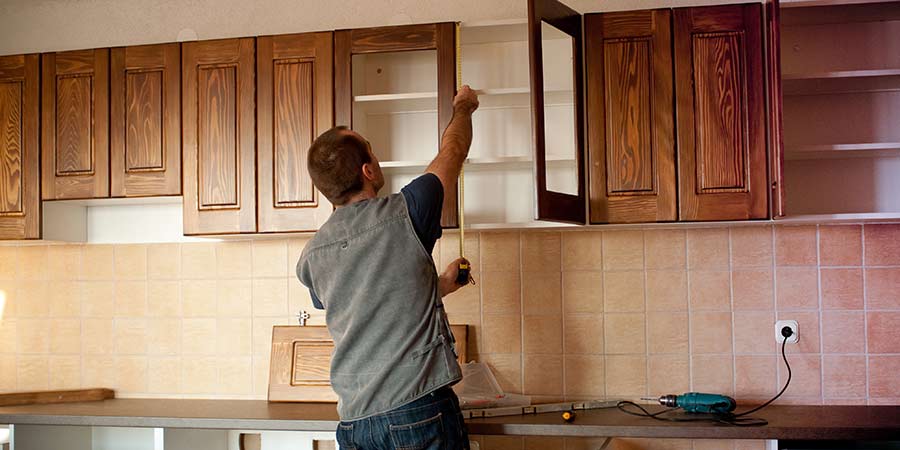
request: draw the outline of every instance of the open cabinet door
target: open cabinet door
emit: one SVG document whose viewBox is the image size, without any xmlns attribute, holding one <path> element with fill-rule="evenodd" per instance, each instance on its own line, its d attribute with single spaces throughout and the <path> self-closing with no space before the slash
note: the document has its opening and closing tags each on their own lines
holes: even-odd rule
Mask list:
<svg viewBox="0 0 900 450">
<path fill-rule="evenodd" d="M 530 65 L 532 121 L 534 155 L 536 214 L 536 220 L 558 221 L 584 224 L 586 220 L 586 208 L 584 166 L 584 121 L 582 55 L 583 35 L 581 14 L 555 0 L 529 0 L 528 36 Z"/>
<path fill-rule="evenodd" d="M 770 216 L 774 218 L 783 217 L 785 213 L 784 166 L 783 117 L 783 105 L 781 71 L 780 32 L 780 7 L 779 0 L 766 0 L 766 43 L 767 73 L 769 118 L 770 178 L 771 197 L 770 206 Z"/>
</svg>

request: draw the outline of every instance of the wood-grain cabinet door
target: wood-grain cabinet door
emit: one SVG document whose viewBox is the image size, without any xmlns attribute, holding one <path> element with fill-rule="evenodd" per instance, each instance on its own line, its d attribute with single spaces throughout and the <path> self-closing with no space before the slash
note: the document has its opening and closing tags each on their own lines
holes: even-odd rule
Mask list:
<svg viewBox="0 0 900 450">
<path fill-rule="evenodd" d="M 68 52 L 48 53 L 42 55 L 42 196 L 44 200 L 103 198 L 109 196 L 109 49 L 95 49 Z"/>
<path fill-rule="evenodd" d="M 184 43 L 182 50 L 182 114 L 184 235 L 252 233 L 256 231 L 255 150 L 255 38 L 242 38 Z"/>
<path fill-rule="evenodd" d="M 435 50 L 437 54 L 437 106 L 438 132 L 442 133 L 450 123 L 453 113 L 452 102 L 456 92 L 456 27 L 454 23 L 438 23 L 381 27 L 335 31 L 334 36 L 334 104 L 336 125 L 352 126 L 353 97 L 352 64 L 353 55 L 365 54 L 427 50 Z M 444 194 L 441 222 L 442 228 L 458 228 L 458 189 L 453 189 Z M 437 154 L 437 148 L 432 155 L 427 153 L 428 149 L 423 149 L 423 159 L 428 159 Z"/>
<path fill-rule="evenodd" d="M 674 33 L 677 129 L 679 176 L 679 219 L 683 221 L 763 219 L 767 217 L 766 122 L 764 112 L 761 4 L 683 8 L 674 9 Z"/>
<path fill-rule="evenodd" d="M 332 213 L 332 205 L 315 188 L 308 172 L 307 161 L 308 151 L 315 137 L 333 127 L 333 36 L 331 32 L 259 37 L 257 41 L 257 156 L 258 178 L 257 182 L 258 232 L 316 231 Z"/>
<path fill-rule="evenodd" d="M 37 54 L 0 57 L 0 239 L 39 239 L 41 235 L 39 136 L 40 61 Z"/>
<path fill-rule="evenodd" d="M 181 160 L 180 45 L 176 43 L 167 44 L 113 48 L 111 52 L 110 96 L 110 173 L 112 197 L 131 197 L 181 195 Z"/>
<path fill-rule="evenodd" d="M 585 15 L 585 31 L 588 121 L 588 149 L 590 173 L 590 217 L 592 223 L 617 223 L 671 221 L 677 220 L 677 190 L 675 170 L 675 154 L 672 53 L 671 48 L 671 10 L 663 9 Z"/>
</svg>

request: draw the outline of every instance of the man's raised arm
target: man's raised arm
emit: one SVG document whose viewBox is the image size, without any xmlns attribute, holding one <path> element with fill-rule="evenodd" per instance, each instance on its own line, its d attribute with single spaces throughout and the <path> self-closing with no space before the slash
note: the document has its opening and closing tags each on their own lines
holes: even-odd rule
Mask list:
<svg viewBox="0 0 900 450">
<path fill-rule="evenodd" d="M 439 178 L 443 187 L 445 194 L 454 188 L 463 163 L 467 157 L 472 139 L 472 128 L 471 115 L 479 106 L 477 95 L 468 85 L 464 85 L 459 90 L 453 101 L 453 116 L 450 123 L 442 135 L 439 153 L 426 169 L 426 173 L 433 173 Z"/>
</svg>

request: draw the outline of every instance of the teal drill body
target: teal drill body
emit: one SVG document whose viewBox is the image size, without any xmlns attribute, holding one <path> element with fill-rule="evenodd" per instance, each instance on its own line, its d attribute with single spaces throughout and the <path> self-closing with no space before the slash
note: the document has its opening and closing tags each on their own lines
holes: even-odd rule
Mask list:
<svg viewBox="0 0 900 450">
<path fill-rule="evenodd" d="M 736 408 L 736 403 L 734 399 L 724 395 L 694 392 L 690 392 L 680 395 L 667 395 L 660 397 L 659 402 L 663 405 L 671 407 L 681 407 L 685 412 L 692 413 L 707 413 L 722 414 L 729 413 Z"/>
</svg>

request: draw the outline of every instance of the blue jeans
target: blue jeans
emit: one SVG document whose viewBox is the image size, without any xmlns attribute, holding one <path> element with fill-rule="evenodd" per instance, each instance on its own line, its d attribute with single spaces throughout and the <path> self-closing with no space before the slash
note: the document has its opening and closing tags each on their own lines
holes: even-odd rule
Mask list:
<svg viewBox="0 0 900 450">
<path fill-rule="evenodd" d="M 339 424 L 337 431 L 337 441 L 341 450 L 469 450 L 468 435 L 456 395 L 449 387 L 445 387 L 412 402 L 382 414 Z"/>
</svg>

